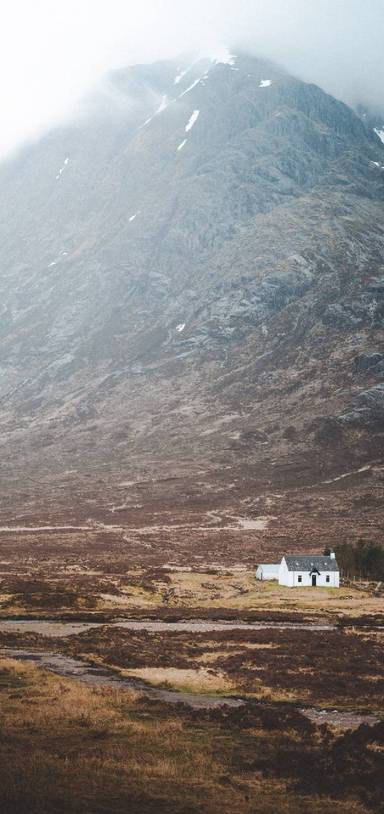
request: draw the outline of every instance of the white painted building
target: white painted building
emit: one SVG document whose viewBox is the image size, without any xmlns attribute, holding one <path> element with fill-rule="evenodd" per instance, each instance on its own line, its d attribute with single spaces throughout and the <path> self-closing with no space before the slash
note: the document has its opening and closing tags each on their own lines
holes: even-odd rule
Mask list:
<svg viewBox="0 0 384 814">
<path fill-rule="evenodd" d="M 330 556 L 320 555 L 287 555 L 283 557 L 279 567 L 279 584 L 288 587 L 327 587 L 338 588 L 340 583 L 340 576 L 339 567 L 336 560 L 335 554 L 331 552 Z"/>
<path fill-rule="evenodd" d="M 256 578 L 260 580 L 279 580 L 279 569 L 281 567 L 277 564 L 260 564 L 256 571 Z"/>
</svg>

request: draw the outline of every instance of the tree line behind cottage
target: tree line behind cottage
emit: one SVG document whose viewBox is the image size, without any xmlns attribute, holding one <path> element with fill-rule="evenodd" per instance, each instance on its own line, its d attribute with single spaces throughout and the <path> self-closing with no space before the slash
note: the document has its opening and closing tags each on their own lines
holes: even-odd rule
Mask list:
<svg viewBox="0 0 384 814">
<path fill-rule="evenodd" d="M 335 547 L 335 552 L 342 576 L 348 579 L 365 579 L 379 581 L 384 580 L 384 547 L 379 544 L 361 539 L 358 539 L 356 543 L 343 543 Z M 329 555 L 330 549 L 325 549 L 324 553 Z"/>
</svg>

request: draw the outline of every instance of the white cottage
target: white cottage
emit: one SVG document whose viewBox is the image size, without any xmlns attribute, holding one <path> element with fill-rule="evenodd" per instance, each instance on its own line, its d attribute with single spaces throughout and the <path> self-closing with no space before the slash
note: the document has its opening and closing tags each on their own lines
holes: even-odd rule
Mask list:
<svg viewBox="0 0 384 814">
<path fill-rule="evenodd" d="M 300 587 L 311 586 L 339 588 L 340 574 L 339 569 L 334 552 L 331 552 L 330 556 L 320 555 L 287 555 L 283 557 L 279 567 L 279 584 L 289 587 Z"/>
<path fill-rule="evenodd" d="M 256 571 L 256 578 L 260 580 L 279 580 L 279 569 L 281 567 L 277 564 L 260 564 Z"/>
</svg>

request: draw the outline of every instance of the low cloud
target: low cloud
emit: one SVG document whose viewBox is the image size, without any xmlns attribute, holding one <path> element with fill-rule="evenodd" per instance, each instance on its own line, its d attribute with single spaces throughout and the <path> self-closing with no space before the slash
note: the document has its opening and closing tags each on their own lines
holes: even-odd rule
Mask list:
<svg viewBox="0 0 384 814">
<path fill-rule="evenodd" d="M 3 0 L 0 39 L 0 95 L 2 106 L 2 127 L 0 133 L 0 154 L 5 154 L 25 141 L 35 137 L 73 112 L 82 96 L 110 69 L 131 64 L 175 57 L 185 51 L 213 49 L 224 44 L 235 50 L 243 49 L 277 62 L 305 80 L 315 82 L 334 95 L 350 104 L 361 102 L 384 112 L 384 64 L 383 53 L 384 27 L 384 0 L 288 0 L 187 0 L 78 0 Z"/>
</svg>

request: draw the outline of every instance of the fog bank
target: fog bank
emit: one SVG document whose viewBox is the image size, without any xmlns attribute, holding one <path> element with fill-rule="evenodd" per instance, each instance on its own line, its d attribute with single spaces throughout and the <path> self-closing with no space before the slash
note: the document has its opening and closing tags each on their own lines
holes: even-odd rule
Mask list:
<svg viewBox="0 0 384 814">
<path fill-rule="evenodd" d="M 351 105 L 360 102 L 384 110 L 384 4 L 383 0 L 292 0 L 154 0 L 36 0 L 3 0 L 0 36 L 0 93 L 2 104 L 2 128 L 0 134 L 0 154 L 4 154 L 71 114 L 79 100 L 109 69 L 131 64 L 175 57 L 185 51 L 214 49 L 224 44 L 234 51 L 241 49 L 277 62 L 305 80 L 314 82 Z"/>
</svg>

